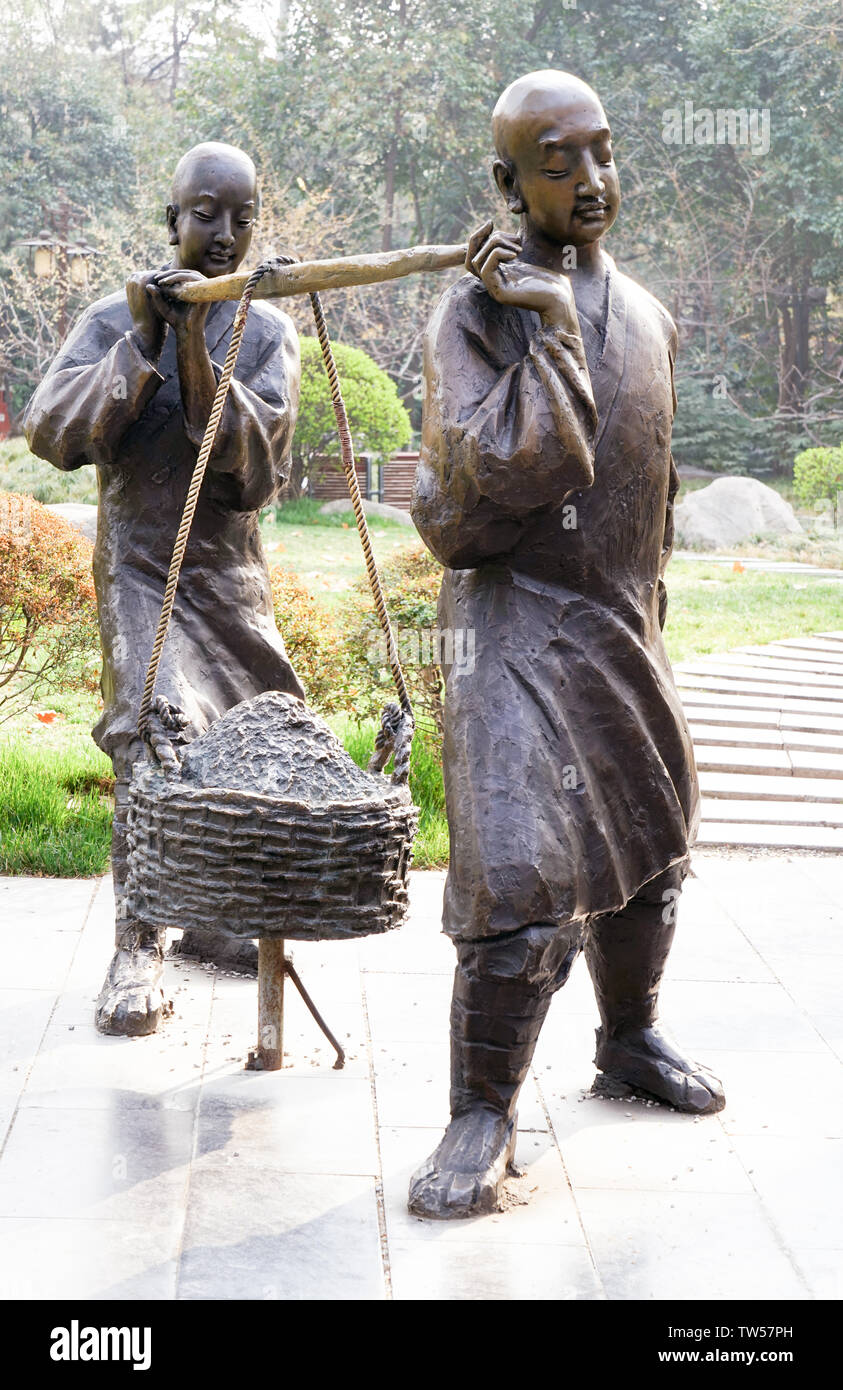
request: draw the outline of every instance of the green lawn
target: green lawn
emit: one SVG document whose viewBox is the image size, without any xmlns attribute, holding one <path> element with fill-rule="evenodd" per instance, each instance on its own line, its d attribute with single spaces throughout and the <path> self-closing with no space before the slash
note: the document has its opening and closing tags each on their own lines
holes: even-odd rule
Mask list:
<svg viewBox="0 0 843 1390">
<path fill-rule="evenodd" d="M 341 605 L 343 596 L 366 571 L 362 548 L 353 514 L 322 516 L 316 501 L 303 501 L 282 507 L 265 515 L 260 527 L 269 565 L 280 565 L 296 574 L 312 593 L 314 599 L 331 609 Z M 380 567 L 400 548 L 419 544 L 419 537 L 413 528 L 390 519 L 370 518 L 369 525 L 373 551 Z"/>
<path fill-rule="evenodd" d="M 781 638 L 834 629 L 843 631 L 843 582 L 813 578 L 810 574 L 761 572 L 745 569 L 738 573 L 728 564 L 714 564 L 680 558 L 671 559 L 666 576 L 669 599 L 665 638 L 670 660 L 678 661 L 743 645 L 758 645 Z"/>
</svg>

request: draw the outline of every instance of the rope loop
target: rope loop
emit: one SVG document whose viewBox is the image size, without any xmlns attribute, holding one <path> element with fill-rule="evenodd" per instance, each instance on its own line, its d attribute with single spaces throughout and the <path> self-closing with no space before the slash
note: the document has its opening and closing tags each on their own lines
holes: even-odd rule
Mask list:
<svg viewBox="0 0 843 1390">
<path fill-rule="evenodd" d="M 411 748 L 415 725 L 413 714 L 405 711 L 395 702 L 391 702 L 382 710 L 381 723 L 375 742 L 375 749 L 369 762 L 367 770 L 371 773 L 382 771 L 392 754 L 394 754 L 394 768 L 391 782 L 397 786 L 406 785 L 409 777 Z"/>
</svg>

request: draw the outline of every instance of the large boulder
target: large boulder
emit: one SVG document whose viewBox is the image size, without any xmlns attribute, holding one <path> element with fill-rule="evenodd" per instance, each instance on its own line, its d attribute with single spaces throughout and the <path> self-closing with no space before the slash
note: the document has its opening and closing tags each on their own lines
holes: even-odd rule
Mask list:
<svg viewBox="0 0 843 1390">
<path fill-rule="evenodd" d="M 389 519 L 409 526 L 413 526 L 412 518 L 409 512 L 393 505 L 379 502 L 375 500 L 363 499 L 364 512 L 367 518 L 380 518 Z M 350 499 L 338 499 L 327 503 L 319 508 L 322 514 L 329 515 L 353 513 L 353 505 Z"/>
<path fill-rule="evenodd" d="M 675 543 L 679 546 L 710 550 L 727 548 L 758 535 L 802 532 L 802 528 L 791 506 L 772 488 L 752 477 L 721 477 L 706 487 L 692 493 L 675 508 Z"/>
<path fill-rule="evenodd" d="M 60 517 L 86 537 L 92 543 L 96 541 L 97 527 L 97 506 L 78 503 L 48 504 L 47 510 Z"/>
</svg>

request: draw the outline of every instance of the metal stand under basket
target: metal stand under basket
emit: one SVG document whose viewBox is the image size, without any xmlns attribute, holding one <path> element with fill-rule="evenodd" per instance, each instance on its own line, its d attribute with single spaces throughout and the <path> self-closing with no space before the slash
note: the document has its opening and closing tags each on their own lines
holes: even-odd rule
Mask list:
<svg viewBox="0 0 843 1390">
<path fill-rule="evenodd" d="M 285 941 L 277 938 L 260 938 L 258 946 L 258 1045 L 249 1055 L 245 1069 L 272 1071 L 282 1069 L 283 1058 L 284 980 L 287 975 L 298 990 L 309 1011 L 337 1054 L 334 1069 L 343 1069 L 346 1054 L 313 1003 L 290 959 L 284 955 Z"/>
</svg>

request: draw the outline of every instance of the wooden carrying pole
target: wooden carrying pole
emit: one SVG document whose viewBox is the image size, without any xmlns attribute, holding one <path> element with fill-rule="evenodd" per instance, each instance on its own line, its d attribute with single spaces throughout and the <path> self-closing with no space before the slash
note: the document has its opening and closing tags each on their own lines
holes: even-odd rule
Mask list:
<svg viewBox="0 0 843 1390">
<path fill-rule="evenodd" d="M 425 245 L 381 253 L 371 253 L 284 265 L 267 272 L 254 289 L 253 298 L 281 297 L 383 282 L 413 274 L 454 268 L 464 264 L 468 245 L 438 245 Z M 185 302 L 202 302 L 240 299 L 249 276 L 247 271 L 167 288 L 167 293 Z"/>
</svg>

